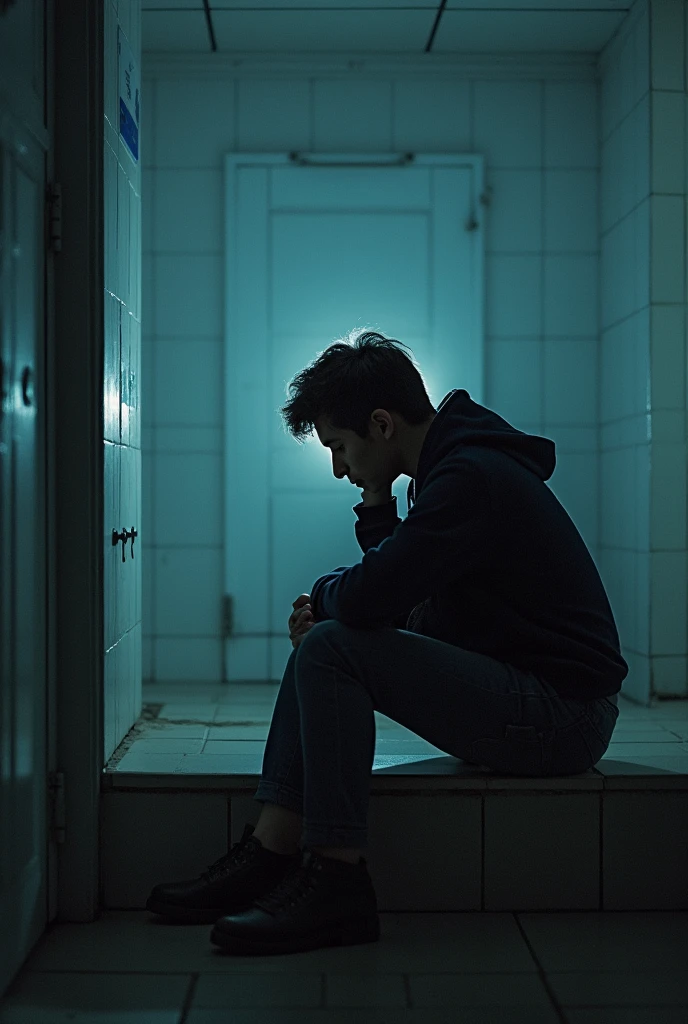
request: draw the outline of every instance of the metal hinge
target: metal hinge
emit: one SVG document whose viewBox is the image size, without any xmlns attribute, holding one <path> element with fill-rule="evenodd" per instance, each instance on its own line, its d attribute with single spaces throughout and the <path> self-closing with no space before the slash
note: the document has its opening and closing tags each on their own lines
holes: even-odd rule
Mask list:
<svg viewBox="0 0 688 1024">
<path fill-rule="evenodd" d="M 231 636 L 233 629 L 233 595 L 223 595 L 222 612 L 222 637 L 225 638 Z"/>
<path fill-rule="evenodd" d="M 49 772 L 48 786 L 50 797 L 50 814 L 49 827 L 52 839 L 58 843 L 65 843 L 65 829 L 66 825 L 65 818 L 64 773 L 60 771 Z"/>
<path fill-rule="evenodd" d="M 62 251 L 62 188 L 60 183 L 48 184 L 46 191 L 47 238 L 48 249 L 57 252 Z"/>
</svg>

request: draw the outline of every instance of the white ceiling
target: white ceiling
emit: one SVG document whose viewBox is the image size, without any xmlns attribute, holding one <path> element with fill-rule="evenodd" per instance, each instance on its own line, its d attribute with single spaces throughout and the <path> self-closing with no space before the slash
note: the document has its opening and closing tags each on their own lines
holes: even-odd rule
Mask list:
<svg viewBox="0 0 688 1024">
<path fill-rule="evenodd" d="M 206 0 L 142 0 L 142 47 L 144 52 L 175 53 L 226 53 L 323 54 L 360 53 L 420 55 L 428 52 L 435 54 L 558 52 L 599 53 L 617 30 L 632 5 L 632 0 L 446 0 L 326 0 Z"/>
</svg>

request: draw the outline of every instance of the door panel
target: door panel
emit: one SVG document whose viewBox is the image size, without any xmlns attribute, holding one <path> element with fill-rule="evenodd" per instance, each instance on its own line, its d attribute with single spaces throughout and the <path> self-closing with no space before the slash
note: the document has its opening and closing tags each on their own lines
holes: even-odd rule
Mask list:
<svg viewBox="0 0 688 1024">
<path fill-rule="evenodd" d="M 232 597 L 233 628 L 226 651 L 228 679 L 280 679 L 292 648 L 287 635 L 287 619 L 297 594 L 310 591 L 313 581 L 335 567 L 359 562 L 362 554 L 355 537 L 352 507 L 360 501 L 360 490 L 333 477 L 331 453 L 316 438 L 301 447 L 286 431 L 279 410 L 288 400 L 287 383 L 330 344 L 352 328 L 367 327 L 409 345 L 435 407 L 450 389 L 464 386 L 478 402 L 483 392 L 483 234 L 478 198 L 482 190 L 483 163 L 480 157 L 419 156 L 412 166 L 355 166 L 355 157 L 342 158 L 348 165 L 293 166 L 282 154 L 234 154 L 226 158 L 228 279 L 227 283 L 225 592 Z M 408 479 L 401 476 L 393 486 L 399 516 L 405 516 Z"/>
<path fill-rule="evenodd" d="M 28 124 L 26 110 L 16 110 L 8 100 L 0 116 L 0 351 L 2 362 L 2 417 L 0 423 L 0 635 L 2 649 L 0 659 L 0 896 L 0 993 L 4 991 L 43 932 L 47 922 L 47 820 L 46 709 L 47 688 L 46 631 L 45 469 L 40 436 L 45 399 L 39 378 L 44 348 L 45 241 L 44 237 L 45 133 L 37 130 L 43 123 Z M 17 49 L 22 43 L 33 54 L 36 26 L 43 4 L 24 4 L 17 23 Z M 0 25 L 0 34 L 12 28 L 9 18 Z M 25 70 L 34 66 L 28 54 Z M 0 72 L 0 87 L 6 71 Z"/>
</svg>

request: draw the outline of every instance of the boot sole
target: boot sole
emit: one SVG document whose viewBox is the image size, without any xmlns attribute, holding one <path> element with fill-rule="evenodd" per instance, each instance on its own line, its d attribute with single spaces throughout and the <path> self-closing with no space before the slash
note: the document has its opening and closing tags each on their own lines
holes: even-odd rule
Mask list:
<svg viewBox="0 0 688 1024">
<path fill-rule="evenodd" d="M 239 913 L 249 909 L 253 901 L 248 902 L 228 908 L 208 909 L 189 908 L 182 906 L 176 905 L 149 898 L 146 904 L 146 909 L 151 912 L 180 923 L 195 924 L 207 924 L 214 923 L 221 917 L 234 913 Z"/>
</svg>

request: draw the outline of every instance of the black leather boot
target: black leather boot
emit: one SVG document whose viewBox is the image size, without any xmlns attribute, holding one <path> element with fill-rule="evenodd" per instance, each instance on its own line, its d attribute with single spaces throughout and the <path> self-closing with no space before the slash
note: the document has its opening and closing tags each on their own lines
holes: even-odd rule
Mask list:
<svg viewBox="0 0 688 1024">
<path fill-rule="evenodd" d="M 291 856 L 277 854 L 263 847 L 260 841 L 252 835 L 255 826 L 246 824 L 241 840 L 196 879 L 155 885 L 147 901 L 145 909 L 175 920 L 187 923 L 212 923 L 224 915 L 241 912 L 249 908 L 257 897 L 272 890 L 289 871 L 299 866 L 302 858 L 302 850 Z"/>
</svg>

